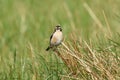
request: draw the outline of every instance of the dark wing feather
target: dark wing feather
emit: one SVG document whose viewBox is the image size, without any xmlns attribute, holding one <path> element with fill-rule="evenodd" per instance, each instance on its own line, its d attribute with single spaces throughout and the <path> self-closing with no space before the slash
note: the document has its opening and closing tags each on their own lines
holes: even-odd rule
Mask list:
<svg viewBox="0 0 120 80">
<path fill-rule="evenodd" d="M 51 47 L 51 40 L 53 36 L 53 34 L 54 34 L 56 30 L 54 30 L 54 31 L 50 37 L 50 43 L 49 41 L 50 45 Z"/>
<path fill-rule="evenodd" d="M 49 42 L 51 46 L 51 40 L 53 36 L 54 32 L 50 37 L 50 41 Z"/>
<path fill-rule="evenodd" d="M 53 33 L 50 37 L 50 42 L 53 36 Z"/>
</svg>

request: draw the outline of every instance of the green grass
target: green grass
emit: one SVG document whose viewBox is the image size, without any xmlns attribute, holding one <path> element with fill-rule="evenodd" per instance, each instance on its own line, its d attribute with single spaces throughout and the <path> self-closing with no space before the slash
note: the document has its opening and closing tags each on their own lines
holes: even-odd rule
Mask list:
<svg viewBox="0 0 120 80">
<path fill-rule="evenodd" d="M 46 0 L 0 0 L 0 80 L 119 80 L 120 78 L 120 39 L 120 26 L 119 28 L 120 22 L 120 1 L 118 0 L 112 1 L 114 0 L 95 0 L 91 1 L 77 0 L 62 0 L 58 1 L 52 0 L 44 1 Z M 54 28 L 57 24 L 61 25 L 63 29 L 64 37 L 63 45 L 59 46 L 58 51 L 53 51 L 51 50 L 48 52 L 45 51 L 49 43 L 49 38 Z"/>
</svg>

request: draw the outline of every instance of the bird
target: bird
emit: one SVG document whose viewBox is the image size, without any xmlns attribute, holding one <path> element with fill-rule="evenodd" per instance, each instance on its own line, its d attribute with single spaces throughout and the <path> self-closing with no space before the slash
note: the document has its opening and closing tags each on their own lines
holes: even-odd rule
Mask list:
<svg viewBox="0 0 120 80">
<path fill-rule="evenodd" d="M 55 27 L 54 31 L 50 37 L 49 45 L 46 50 L 47 51 L 52 48 L 55 47 L 56 47 L 61 44 L 61 43 L 63 40 L 63 36 L 62 29 L 60 25 L 59 25 L 55 26 Z"/>
</svg>

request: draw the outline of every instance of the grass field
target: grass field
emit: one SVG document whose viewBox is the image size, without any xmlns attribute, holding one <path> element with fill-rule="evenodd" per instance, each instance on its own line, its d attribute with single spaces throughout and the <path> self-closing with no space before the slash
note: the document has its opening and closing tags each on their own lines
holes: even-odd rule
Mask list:
<svg viewBox="0 0 120 80">
<path fill-rule="evenodd" d="M 0 80 L 120 80 L 120 0 L 90 0 L 92 1 L 86 0 L 61 0 L 57 1 L 53 0 L 46 0 L 48 1 L 42 0 L 0 0 Z M 49 43 L 49 38 L 54 28 L 58 23 L 63 27 L 64 39 L 62 46 L 61 44 L 55 52 L 51 50 L 47 52 L 45 50 Z"/>
</svg>

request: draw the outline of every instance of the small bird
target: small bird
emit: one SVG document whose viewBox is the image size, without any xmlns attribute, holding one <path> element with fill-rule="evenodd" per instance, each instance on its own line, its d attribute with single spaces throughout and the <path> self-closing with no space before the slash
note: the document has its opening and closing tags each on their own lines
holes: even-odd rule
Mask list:
<svg viewBox="0 0 120 80">
<path fill-rule="evenodd" d="M 62 29 L 60 25 L 57 25 L 55 28 L 53 33 L 50 38 L 50 42 L 48 48 L 45 50 L 47 51 L 51 48 L 56 47 L 61 44 L 61 43 L 63 40 L 63 38 Z"/>
</svg>

